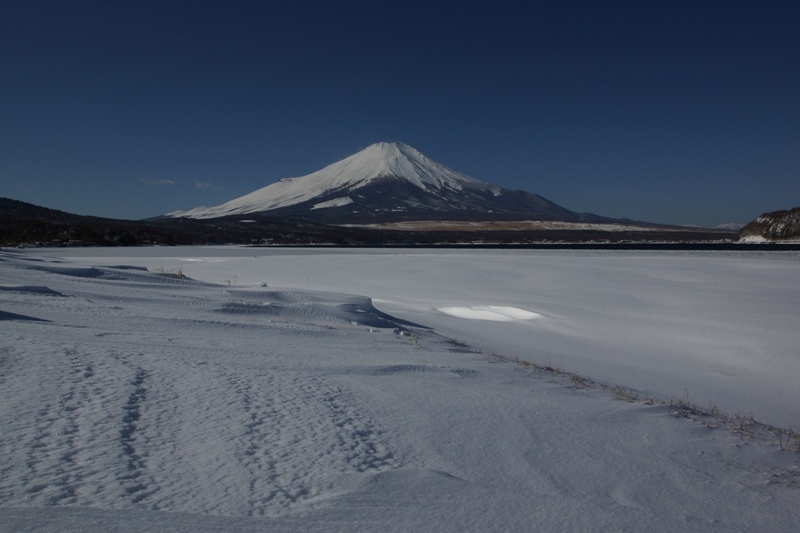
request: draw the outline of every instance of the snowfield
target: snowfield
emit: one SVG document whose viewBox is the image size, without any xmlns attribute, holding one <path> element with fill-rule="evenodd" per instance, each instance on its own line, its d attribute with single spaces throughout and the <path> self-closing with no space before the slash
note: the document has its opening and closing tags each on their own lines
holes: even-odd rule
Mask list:
<svg viewBox="0 0 800 533">
<path fill-rule="evenodd" d="M 795 531 L 800 525 L 800 439 L 789 428 L 800 431 L 800 253 L 718 253 L 366 250 L 205 247 L 0 251 L 0 531 Z"/>
</svg>

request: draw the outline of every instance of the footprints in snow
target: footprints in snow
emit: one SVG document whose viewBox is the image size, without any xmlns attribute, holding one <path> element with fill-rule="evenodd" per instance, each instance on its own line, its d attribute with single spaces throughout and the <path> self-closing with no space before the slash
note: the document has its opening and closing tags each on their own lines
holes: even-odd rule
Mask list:
<svg viewBox="0 0 800 533">
<path fill-rule="evenodd" d="M 21 416 L 5 424 L 0 446 L 11 452 L 0 458 L 0 505 L 94 505 L 236 515 L 282 515 L 331 490 L 348 473 L 389 471 L 402 466 L 377 423 L 357 396 L 338 384 L 337 378 L 319 375 L 305 366 L 282 368 L 262 366 L 260 357 L 249 367 L 231 360 L 230 344 L 238 341 L 228 330 L 235 326 L 247 340 L 252 327 L 238 319 L 229 323 L 214 311 L 234 298 L 246 304 L 263 305 L 264 293 L 238 294 L 215 285 L 173 279 L 144 272 L 94 268 L 38 271 L 35 275 L 60 280 L 59 291 L 72 298 L 34 298 L 9 290 L 9 296 L 43 309 L 70 325 L 88 329 L 94 343 L 85 348 L 81 330 L 58 330 L 59 339 L 18 338 L 12 347 L 0 350 L 0 379 L 11 400 L 5 409 Z M 293 342 L 289 335 L 324 332 L 332 309 L 338 320 L 390 319 L 375 313 L 367 298 L 285 292 L 276 296 L 285 305 L 316 306 L 326 320 L 271 325 L 286 342 Z M 154 335 L 142 336 L 134 327 L 153 327 Z M 207 333 L 210 328 L 224 328 L 226 335 L 218 336 Z M 163 340 L 180 330 L 176 343 Z M 164 306 L 155 308 L 150 301 L 160 301 Z M 130 295 L 129 286 L 137 286 L 137 292 Z"/>
<path fill-rule="evenodd" d="M 146 398 L 145 383 L 147 372 L 131 364 L 126 357 L 112 353 L 86 353 L 49 344 L 32 346 L 26 353 L 14 354 L 33 375 L 17 375 L 24 387 L 35 391 L 33 396 L 14 394 L 35 400 L 39 405 L 32 418 L 17 421 L 20 429 L 0 439 L 13 456 L 0 461 L 0 505 L 24 503 L 28 505 L 85 505 L 101 500 L 116 500 L 121 496 L 134 504 L 159 489 L 151 478 L 143 482 L 147 468 L 143 457 L 139 454 L 140 438 L 137 424 L 142 415 L 141 407 Z"/>
<path fill-rule="evenodd" d="M 240 374 L 229 374 L 227 378 L 230 389 L 236 392 L 241 430 L 235 441 L 236 453 L 250 480 L 247 489 L 248 515 L 275 515 L 287 511 L 322 492 L 329 487 L 333 477 L 349 472 L 381 471 L 399 467 L 399 462 L 381 438 L 381 433 L 369 416 L 364 413 L 346 391 L 322 378 L 294 372 L 279 372 L 250 377 Z"/>
</svg>

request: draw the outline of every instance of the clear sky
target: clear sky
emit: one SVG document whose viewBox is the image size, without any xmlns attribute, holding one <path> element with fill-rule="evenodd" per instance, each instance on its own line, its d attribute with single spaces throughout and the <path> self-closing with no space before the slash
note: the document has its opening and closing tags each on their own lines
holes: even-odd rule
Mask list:
<svg viewBox="0 0 800 533">
<path fill-rule="evenodd" d="M 378 141 L 402 141 L 451 168 L 502 187 L 533 191 L 571 210 L 664 223 L 707 225 L 748 221 L 763 212 L 800 206 L 800 6 L 797 2 L 683 1 L 580 2 L 350 1 L 52 1 L 22 0 L 0 2 L 0 195 L 81 214 L 139 219 L 175 210 L 222 203 L 284 178 L 305 175 Z"/>
</svg>

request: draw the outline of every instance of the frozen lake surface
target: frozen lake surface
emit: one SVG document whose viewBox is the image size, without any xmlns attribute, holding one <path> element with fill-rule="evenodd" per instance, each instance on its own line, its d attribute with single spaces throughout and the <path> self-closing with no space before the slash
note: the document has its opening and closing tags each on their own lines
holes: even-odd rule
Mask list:
<svg viewBox="0 0 800 533">
<path fill-rule="evenodd" d="M 355 250 L 205 247 L 197 248 L 79 249 L 0 252 L 0 388 L 3 392 L 0 471 L 0 529 L 49 531 L 129 529 L 218 530 L 620 530 L 743 530 L 796 527 L 800 522 L 800 460 L 788 426 L 800 430 L 800 307 L 800 253 Z M 668 403 L 687 400 L 706 411 L 686 418 Z M 735 432 L 715 408 L 737 419 L 762 421 Z M 508 361 L 515 358 L 568 371 L 563 375 Z M 612 387 L 622 385 L 634 401 L 621 401 Z"/>
</svg>

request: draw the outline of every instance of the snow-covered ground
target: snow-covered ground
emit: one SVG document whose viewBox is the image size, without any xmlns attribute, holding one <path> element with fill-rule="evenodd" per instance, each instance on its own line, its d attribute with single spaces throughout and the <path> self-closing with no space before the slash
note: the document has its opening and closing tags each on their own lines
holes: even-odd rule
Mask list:
<svg viewBox="0 0 800 533">
<path fill-rule="evenodd" d="M 210 247 L 0 252 L 0 530 L 5 531 L 392 531 L 574 531 L 797 530 L 800 522 L 800 443 L 779 428 L 800 430 L 800 307 L 800 254 L 550 252 L 260 249 Z M 710 413 L 712 403 L 745 429 L 733 431 L 725 416 L 682 412 L 677 403 L 687 399 Z M 510 362 L 515 357 L 578 374 L 589 381 Z M 775 427 L 749 424 L 749 414 Z"/>
</svg>

